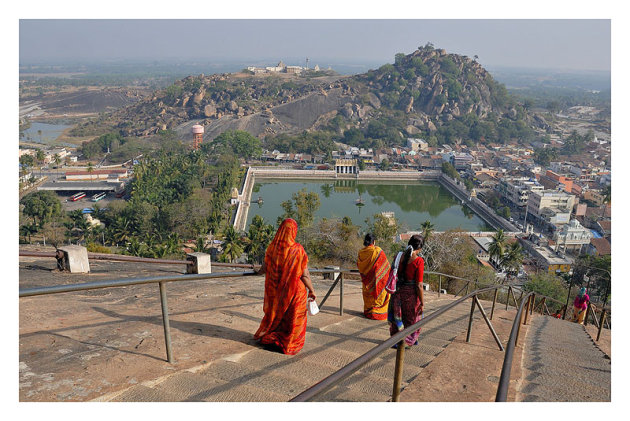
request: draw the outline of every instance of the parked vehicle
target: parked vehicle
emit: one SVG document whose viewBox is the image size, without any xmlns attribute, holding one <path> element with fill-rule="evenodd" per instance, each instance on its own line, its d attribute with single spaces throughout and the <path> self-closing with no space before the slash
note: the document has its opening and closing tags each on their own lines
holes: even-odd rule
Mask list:
<svg viewBox="0 0 630 421">
<path fill-rule="evenodd" d="M 76 193 L 76 194 L 71 196 L 70 199 L 70 201 L 77 201 L 86 197 L 86 193 L 84 192 L 79 192 L 81 193 Z"/>
</svg>

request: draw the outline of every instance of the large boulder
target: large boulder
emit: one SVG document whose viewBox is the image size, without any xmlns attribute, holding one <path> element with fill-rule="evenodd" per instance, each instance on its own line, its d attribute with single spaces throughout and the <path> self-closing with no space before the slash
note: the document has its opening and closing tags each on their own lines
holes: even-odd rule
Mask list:
<svg viewBox="0 0 630 421">
<path fill-rule="evenodd" d="M 216 115 L 217 110 L 216 105 L 212 104 L 208 104 L 204 107 L 203 112 L 205 117 L 212 117 L 215 115 Z"/>
<path fill-rule="evenodd" d="M 202 86 L 197 93 L 195 93 L 192 99 L 193 103 L 199 105 L 202 101 L 204 97 L 206 92 L 204 88 Z"/>
<path fill-rule="evenodd" d="M 377 96 L 373 93 L 372 92 L 368 93 L 368 101 L 371 106 L 376 109 L 379 109 L 381 106 L 381 102 Z"/>
</svg>

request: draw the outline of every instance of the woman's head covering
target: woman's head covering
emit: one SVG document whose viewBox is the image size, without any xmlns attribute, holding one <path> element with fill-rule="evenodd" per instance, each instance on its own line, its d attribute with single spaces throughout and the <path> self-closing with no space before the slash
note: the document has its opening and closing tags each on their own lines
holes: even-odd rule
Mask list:
<svg viewBox="0 0 630 421">
<path fill-rule="evenodd" d="M 298 227 L 296 221 L 290 218 L 286 218 L 281 224 L 269 247 L 273 248 L 280 247 L 288 247 L 292 246 L 295 242 Z"/>
<path fill-rule="evenodd" d="M 579 292 L 579 295 L 580 297 L 585 295 L 587 291 L 588 290 L 584 287 L 582 287 Z"/>
</svg>

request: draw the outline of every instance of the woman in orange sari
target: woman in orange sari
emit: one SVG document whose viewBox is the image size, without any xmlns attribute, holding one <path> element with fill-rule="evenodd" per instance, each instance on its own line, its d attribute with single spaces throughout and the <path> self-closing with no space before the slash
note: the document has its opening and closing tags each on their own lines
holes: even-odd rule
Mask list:
<svg viewBox="0 0 630 421">
<path fill-rule="evenodd" d="M 292 219 L 285 219 L 280 226 L 274 238 L 266 250 L 264 264 L 257 273 L 265 273 L 264 316 L 258 329 L 254 336 L 262 344 L 280 351 L 285 354 L 296 355 L 304 346 L 307 320 L 307 289 L 309 298 L 316 299 L 309 272 L 307 266 L 308 258 L 302 246 L 295 241 L 297 233 L 297 223 Z"/>
<path fill-rule="evenodd" d="M 388 312 L 389 294 L 385 289 L 390 270 L 390 265 L 383 251 L 379 247 L 375 246 L 374 236 L 369 233 L 365 236 L 364 243 L 364 248 L 359 251 L 357 265 L 360 273 L 363 286 L 362 290 L 364 305 L 364 314 L 366 318 L 378 320 L 386 320 Z"/>
</svg>

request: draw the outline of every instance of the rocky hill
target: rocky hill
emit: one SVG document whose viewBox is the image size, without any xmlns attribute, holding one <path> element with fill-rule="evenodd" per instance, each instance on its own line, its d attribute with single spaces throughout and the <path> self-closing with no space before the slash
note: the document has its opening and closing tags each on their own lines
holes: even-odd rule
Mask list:
<svg viewBox="0 0 630 421">
<path fill-rule="evenodd" d="M 124 136 L 148 136 L 167 129 L 178 132 L 183 139 L 191 138 L 190 127 L 194 124 L 204 124 L 206 141 L 212 139 L 225 130 L 245 130 L 260 137 L 282 133 L 290 134 L 330 127 L 330 122 L 334 119 L 336 131 L 341 133 L 350 128 L 365 128 L 371 121 L 394 115 L 399 136 L 436 133 L 452 121 L 465 119 L 468 126 L 490 119 L 494 124 L 504 119 L 525 121 L 528 126 L 544 127 L 546 123 L 533 118 L 509 96 L 504 86 L 496 82 L 488 72 L 474 59 L 447 52 L 427 45 L 408 55 L 397 54 L 394 64 L 385 64 L 378 69 L 350 77 L 310 72 L 300 75 L 278 73 L 257 75 L 243 73 L 190 76 L 138 103 L 111 113 L 105 120 L 110 129 L 118 131 Z"/>
</svg>

